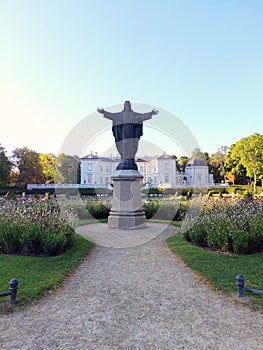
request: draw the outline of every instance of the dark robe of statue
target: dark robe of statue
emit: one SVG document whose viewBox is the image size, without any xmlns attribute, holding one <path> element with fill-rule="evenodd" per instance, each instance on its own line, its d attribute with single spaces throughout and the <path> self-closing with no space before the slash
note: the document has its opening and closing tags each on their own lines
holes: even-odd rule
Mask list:
<svg viewBox="0 0 263 350">
<path fill-rule="evenodd" d="M 158 114 L 158 111 L 154 109 L 150 112 L 146 113 L 139 113 L 135 112 L 131 109 L 131 105 L 129 101 L 124 102 L 124 107 L 123 111 L 115 113 L 108 112 L 103 109 L 96 110 L 106 118 L 112 120 L 112 131 L 115 138 L 115 143 L 118 151 L 121 156 L 121 161 L 117 167 L 117 170 L 126 169 L 131 170 L 137 170 L 137 166 L 135 162 L 135 156 L 137 152 L 138 148 L 138 143 L 140 138 L 143 134 L 143 121 L 147 120 L 152 118 L 152 115 Z"/>
</svg>

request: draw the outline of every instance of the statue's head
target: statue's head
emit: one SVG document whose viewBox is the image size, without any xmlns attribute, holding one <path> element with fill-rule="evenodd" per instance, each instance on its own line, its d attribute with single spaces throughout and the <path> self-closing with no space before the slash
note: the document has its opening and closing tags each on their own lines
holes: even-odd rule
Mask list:
<svg viewBox="0 0 263 350">
<path fill-rule="evenodd" d="M 131 111 L 131 105 L 130 101 L 125 101 L 124 106 L 124 110 L 127 111 Z"/>
</svg>

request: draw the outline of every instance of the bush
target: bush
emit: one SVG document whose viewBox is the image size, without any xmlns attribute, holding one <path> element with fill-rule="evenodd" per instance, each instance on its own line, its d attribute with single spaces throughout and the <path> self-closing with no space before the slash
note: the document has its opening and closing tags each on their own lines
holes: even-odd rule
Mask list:
<svg viewBox="0 0 263 350">
<path fill-rule="evenodd" d="M 225 252 L 232 250 L 232 246 L 231 235 L 229 231 L 229 225 L 228 227 L 225 221 L 224 223 L 224 218 L 221 218 L 215 222 L 207 223 L 206 227 L 207 237 L 207 246 L 211 248 L 212 249 L 216 249 L 221 250 Z"/>
<path fill-rule="evenodd" d="M 154 218 L 156 219 L 169 220 L 173 220 L 175 216 L 176 212 L 176 207 L 174 204 L 170 203 L 161 203 L 161 204 L 158 209 L 156 213 L 154 214 Z"/>
<path fill-rule="evenodd" d="M 40 254 L 43 249 L 42 246 L 42 227 L 40 223 L 32 223 L 27 226 L 27 228 L 23 230 L 22 234 L 20 236 L 20 241 L 24 254 L 29 254 L 29 255 L 33 254 L 37 255 Z"/>
<path fill-rule="evenodd" d="M 191 229 L 183 233 L 186 240 L 191 242 L 199 246 L 205 247 L 208 246 L 207 241 L 207 233 L 204 226 L 202 222 L 198 222 L 200 223 L 197 223 L 194 229 Z"/>
<path fill-rule="evenodd" d="M 29 202 L 25 201 L 20 202 L 11 200 L 2 200 L 0 203 L 0 253 L 13 254 L 36 255 L 56 255 L 60 254 L 73 245 L 74 241 L 74 228 L 71 226 L 76 218 L 70 209 L 60 211 L 60 207 L 53 201 L 40 202 L 34 201 Z"/>
<path fill-rule="evenodd" d="M 151 219 L 152 218 L 156 219 L 181 221 L 185 215 L 187 211 L 189 206 L 189 202 L 180 202 L 179 204 L 177 200 L 163 200 L 153 199 L 151 200 L 146 202 L 143 207 L 144 207 L 145 214 L 147 219 Z"/>
<path fill-rule="evenodd" d="M 244 199 L 249 198 L 253 197 L 252 192 L 246 189 L 243 194 L 243 198 L 246 198 Z"/>
<path fill-rule="evenodd" d="M 100 201 L 96 201 L 87 201 L 85 206 L 88 212 L 88 213 L 86 211 L 86 216 L 89 213 L 93 218 L 98 219 L 107 219 L 109 215 L 110 211 L 110 208 L 105 205 Z"/>
<path fill-rule="evenodd" d="M 21 226 L 19 223 L 5 219 L 0 219 L 0 253 L 5 252 L 10 254 L 20 252 L 18 251 L 21 251 L 20 234 L 21 235 L 23 231 Z"/>
<path fill-rule="evenodd" d="M 86 218 L 88 214 L 87 209 L 85 205 L 85 204 L 78 200 L 77 201 L 73 201 L 72 199 L 68 200 L 64 200 L 66 201 L 62 203 L 62 206 L 66 208 L 66 209 L 70 209 L 81 219 Z"/>
<path fill-rule="evenodd" d="M 189 189 L 187 192 L 187 196 L 186 194 L 187 199 L 190 199 L 191 198 L 193 193 L 192 189 Z"/>
<path fill-rule="evenodd" d="M 185 238 L 192 243 L 203 247 L 207 247 L 227 252 L 233 252 L 237 254 L 248 254 L 263 251 L 263 201 L 250 199 L 242 200 L 236 203 L 232 202 L 216 201 L 218 202 L 212 204 L 208 201 L 205 209 L 197 219 L 196 217 L 193 224 L 184 234 Z"/>
<path fill-rule="evenodd" d="M 146 219 L 150 219 L 155 215 L 158 210 L 160 206 L 160 205 L 159 201 L 148 201 L 150 202 L 144 203 L 144 209 L 146 217 Z"/>
</svg>

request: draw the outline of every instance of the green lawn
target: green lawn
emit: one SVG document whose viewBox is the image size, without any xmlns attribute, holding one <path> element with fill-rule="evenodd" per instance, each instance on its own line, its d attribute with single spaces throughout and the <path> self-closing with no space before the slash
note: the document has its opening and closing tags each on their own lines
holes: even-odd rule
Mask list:
<svg viewBox="0 0 263 350">
<path fill-rule="evenodd" d="M 181 227 L 181 222 L 179 221 L 172 221 L 172 222 L 169 220 L 154 219 L 151 219 L 147 220 L 147 222 L 152 223 L 159 223 L 170 224 L 177 227 Z"/>
<path fill-rule="evenodd" d="M 185 240 L 182 234 L 177 234 L 167 239 L 170 249 L 177 255 L 192 269 L 197 272 L 214 288 L 228 295 L 235 297 L 237 296 L 237 288 L 235 280 L 235 276 L 239 274 L 243 275 L 245 278 L 245 287 L 263 290 L 263 253 L 261 253 L 246 255 L 221 254 L 203 249 L 192 245 Z M 257 295 L 249 293 L 245 293 L 245 296 L 251 296 L 250 304 L 251 308 L 263 311 L 263 295 Z"/>
<path fill-rule="evenodd" d="M 7 292 L 9 289 L 9 281 L 15 277 L 19 279 L 18 300 L 18 305 L 22 305 L 42 296 L 46 292 L 62 282 L 66 275 L 70 274 L 88 254 L 94 245 L 93 243 L 82 237 L 76 234 L 75 236 L 76 240 L 74 246 L 65 253 L 54 257 L 36 257 L 13 255 L 0 254 L 0 292 Z M 0 311 L 6 308 L 7 303 L 3 301 L 10 299 L 8 297 L 0 298 Z"/>
</svg>

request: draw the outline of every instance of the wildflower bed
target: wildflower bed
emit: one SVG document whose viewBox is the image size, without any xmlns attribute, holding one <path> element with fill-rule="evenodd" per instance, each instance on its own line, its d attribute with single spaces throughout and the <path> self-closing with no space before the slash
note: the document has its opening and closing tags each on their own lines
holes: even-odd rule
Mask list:
<svg viewBox="0 0 263 350">
<path fill-rule="evenodd" d="M 263 251 L 263 201 L 260 199 L 251 199 L 242 200 L 235 202 L 227 202 L 223 200 L 218 200 L 214 202 L 208 200 L 203 209 L 197 216 L 193 211 L 193 217 L 188 217 L 188 228 L 184 232 L 184 236 L 186 240 L 198 246 L 205 247 L 215 250 L 220 250 L 224 252 L 230 252 L 238 254 L 249 254 Z"/>
<path fill-rule="evenodd" d="M 2 199 L 0 202 L 0 253 L 46 256 L 52 256 L 60 254 L 64 252 L 74 244 L 74 227 L 77 217 L 69 207 L 63 209 L 54 201 L 47 201 L 43 202 L 34 200 L 29 200 L 19 201 Z"/>
</svg>

